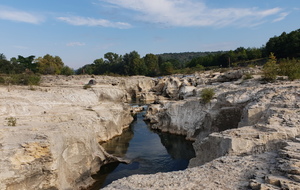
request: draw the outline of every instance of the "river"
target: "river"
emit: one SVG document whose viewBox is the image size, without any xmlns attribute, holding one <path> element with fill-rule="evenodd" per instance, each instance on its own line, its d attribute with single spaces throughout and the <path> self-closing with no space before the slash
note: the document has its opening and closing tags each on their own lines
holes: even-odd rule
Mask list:
<svg viewBox="0 0 300 190">
<path fill-rule="evenodd" d="M 105 143 L 101 144 L 105 149 L 109 153 L 122 158 L 130 160 L 131 164 L 115 163 L 109 164 L 101 167 L 101 169 L 97 174 L 92 177 L 98 181 L 94 185 L 91 190 L 98 190 L 115 180 L 135 174 L 151 174 L 161 172 L 165 172 L 176 171 L 186 169 L 191 158 L 195 157 L 195 153 L 191 141 L 186 141 L 184 136 L 174 135 L 151 130 L 143 120 L 144 111 L 137 114 L 135 119 L 129 128 L 125 130 L 121 136 L 116 137 Z"/>
</svg>

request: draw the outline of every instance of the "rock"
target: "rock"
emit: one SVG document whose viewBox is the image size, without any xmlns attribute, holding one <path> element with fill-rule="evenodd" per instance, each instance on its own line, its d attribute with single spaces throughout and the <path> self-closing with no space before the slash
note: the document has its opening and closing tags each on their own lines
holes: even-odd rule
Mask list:
<svg viewBox="0 0 300 190">
<path fill-rule="evenodd" d="M 226 73 L 220 75 L 219 77 L 218 75 L 217 81 L 220 82 L 227 82 L 235 80 L 241 79 L 243 75 L 243 71 L 241 70 L 230 70 L 232 71 L 224 72 Z"/>
<path fill-rule="evenodd" d="M 196 96 L 196 87 L 192 86 L 188 86 L 184 84 L 184 85 L 182 84 L 179 89 L 178 92 L 178 98 L 181 100 L 188 98 L 186 97 L 191 97 Z"/>
<path fill-rule="evenodd" d="M 144 108 L 143 106 L 139 106 L 135 107 L 132 107 L 131 109 L 131 113 L 134 115 L 139 112 L 141 112 L 145 109 Z"/>
<path fill-rule="evenodd" d="M 224 155 L 229 154 L 237 155 L 248 154 L 253 154 L 275 149 L 281 146 L 281 141 L 288 139 L 295 138 L 299 133 L 300 118 L 298 112 L 300 107 L 297 103 L 298 91 L 299 86 L 296 82 L 283 84 L 262 85 L 255 82 L 242 85 L 228 83 L 216 84 L 211 87 L 215 89 L 215 98 L 210 103 L 206 104 L 201 103 L 198 98 L 192 95 L 190 97 L 188 91 L 181 90 L 181 96 L 185 97 L 184 100 L 176 101 L 172 100 L 160 101 L 160 105 L 150 105 L 145 118 L 151 124 L 152 128 L 171 133 L 185 135 L 191 140 L 196 140 L 195 145 L 195 149 L 200 151 L 198 155 L 200 160 L 197 164 L 202 164 Z M 181 88 L 191 87 L 196 93 L 209 86 L 199 86 L 195 87 L 182 85 Z M 227 132 L 215 134 L 212 132 L 219 132 L 237 127 L 242 128 L 237 130 L 230 130 Z M 209 154 L 206 149 L 211 149 L 211 158 Z M 179 81 L 172 78 L 172 81 L 176 81 L 175 84 Z M 208 138 L 204 140 L 209 134 L 211 134 Z M 220 147 L 225 149 L 220 151 Z M 197 160 L 198 157 L 190 161 Z M 247 146 L 240 147 L 242 144 Z"/>
<path fill-rule="evenodd" d="M 113 183 L 104 188 L 105 190 L 120 189 L 186 189 L 250 189 L 257 190 L 266 189 L 300 189 L 300 183 L 295 180 L 286 177 L 287 173 L 282 172 L 278 170 L 278 166 L 280 163 L 280 159 L 276 159 L 281 156 L 275 151 L 271 152 L 267 152 L 255 155 L 241 156 L 224 156 L 202 165 L 187 169 L 183 171 L 170 172 L 166 173 L 160 173 L 148 175 L 135 175 L 114 181 Z M 300 148 L 300 143 L 298 143 L 293 145 L 294 149 L 296 147 Z M 287 142 L 285 146 L 281 150 L 287 147 L 290 147 L 290 142 Z"/>
<path fill-rule="evenodd" d="M 98 83 L 93 79 L 91 79 L 88 83 L 88 85 L 96 85 Z"/>
<path fill-rule="evenodd" d="M 165 79 L 165 85 L 161 94 L 167 96 L 172 100 L 161 100 L 148 107 L 146 118 L 155 128 L 173 133 L 186 135 L 191 139 L 196 138 L 194 145 L 196 157 L 191 160 L 189 167 L 193 167 L 180 172 L 162 173 L 151 175 L 135 175 L 112 183 L 107 189 L 201 189 L 246 189 L 250 187 L 254 189 L 299 189 L 299 156 L 300 144 L 298 139 L 300 134 L 299 97 L 299 83 L 282 81 L 270 84 L 259 84 L 259 76 L 245 82 L 241 80 L 237 82 L 223 82 L 240 79 L 242 72 L 237 70 L 235 74 L 227 73 L 222 78 L 220 73 L 215 73 L 208 76 L 202 75 L 213 85 L 197 85 L 194 90 L 196 95 L 201 89 L 209 87 L 215 89 L 216 97 L 212 102 L 206 105 L 199 103 L 197 97 L 188 95 L 189 91 L 185 91 L 183 87 L 188 86 L 185 80 L 173 79 Z M 180 95 L 179 101 L 179 88 L 183 88 Z M 242 168 L 242 173 L 237 171 Z M 227 171 L 226 175 L 221 173 Z M 220 81 L 224 83 L 214 83 Z"/>
<path fill-rule="evenodd" d="M 178 97 L 178 91 L 181 84 L 181 81 L 177 78 L 172 77 L 167 80 L 163 89 L 163 95 L 172 99 L 172 98 L 175 99 Z"/>
<path fill-rule="evenodd" d="M 119 160 L 104 151 L 99 142 L 106 141 L 122 133 L 123 129 L 129 126 L 133 119 L 130 112 L 131 108 L 122 102 L 131 100 L 130 90 L 149 91 L 152 83 L 151 78 L 138 78 L 127 80 L 117 78 L 97 76 L 93 78 L 98 83 L 86 90 L 81 87 L 89 81 L 89 76 L 43 76 L 41 85 L 36 87 L 34 91 L 22 86 L 11 86 L 9 92 L 5 86 L 0 87 L 1 102 L 0 115 L 0 121 L 4 124 L 0 129 L 0 164 L 1 168 L 0 179 L 0 189 L 18 190 L 27 189 L 77 189 L 88 188 L 94 181 L 90 176 L 97 172 L 101 165 Z M 15 126 L 8 126 L 8 117 L 16 118 Z M 119 85 L 111 86 L 113 82 L 120 83 L 124 81 L 124 86 Z"/>
<path fill-rule="evenodd" d="M 243 71 L 237 70 L 224 73 L 199 73 L 193 76 L 184 76 L 156 79 L 143 77 L 119 78 L 97 76 L 93 78 L 98 82 L 91 89 L 83 90 L 82 86 L 89 80 L 89 76 L 66 78 L 61 76 L 53 77 L 46 76 L 42 85 L 35 91 L 29 94 L 27 88 L 17 87 L 12 87 L 8 93 L 6 87 L 0 88 L 0 94 L 3 99 L 0 110 L 1 115 L 0 120 L 5 124 L 0 130 L 0 162 L 1 166 L 0 183 L 0 189 L 78 189 L 86 187 L 92 182 L 91 174 L 95 172 L 101 165 L 117 159 L 106 153 L 98 143 L 109 139 L 121 133 L 123 128 L 126 128 L 132 119 L 130 115 L 131 108 L 121 102 L 136 99 L 155 99 L 155 104 L 150 105 L 145 118 L 151 123 L 152 127 L 162 131 L 185 135 L 191 140 L 195 140 L 194 145 L 196 157 L 191 160 L 188 169 L 181 171 L 148 175 L 134 175 L 114 182 L 105 189 L 264 189 L 299 189 L 300 146 L 299 85 L 298 81 L 289 82 L 281 80 L 271 84 L 260 84 L 259 75 L 248 81 L 239 80 Z M 200 102 L 198 95 L 203 88 L 214 88 L 216 97 L 211 102 L 204 104 Z M 17 117 L 17 126 L 8 126 L 6 117 Z"/>
<path fill-rule="evenodd" d="M 154 104 L 150 105 L 146 114 L 144 118 L 154 125 L 150 126 L 155 129 L 176 134 L 186 135 L 187 139 L 194 140 L 196 136 L 202 139 L 211 133 L 225 130 L 229 128 L 234 128 L 238 127 L 239 122 L 241 118 L 245 104 L 245 101 L 237 100 L 229 102 L 228 98 L 226 99 L 224 94 L 217 94 L 218 98 L 209 103 L 205 104 L 201 102 L 199 98 L 193 96 L 196 94 L 195 87 L 189 86 L 191 90 L 190 97 L 186 90 L 182 95 L 186 99 L 178 101 L 159 101 L 160 105 Z M 237 94 L 235 91 L 231 94 Z M 227 97 L 229 96 L 229 93 L 227 93 Z"/>
</svg>

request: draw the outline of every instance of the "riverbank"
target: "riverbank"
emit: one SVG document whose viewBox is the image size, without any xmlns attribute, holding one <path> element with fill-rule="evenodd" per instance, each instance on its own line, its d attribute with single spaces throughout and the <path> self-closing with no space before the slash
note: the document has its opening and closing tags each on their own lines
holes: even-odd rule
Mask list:
<svg viewBox="0 0 300 190">
<path fill-rule="evenodd" d="M 190 168 L 180 172 L 160 173 L 149 175 L 136 175 L 113 182 L 107 189 L 231 189 L 261 189 L 268 188 L 275 189 L 282 188 L 297 189 L 299 185 L 300 166 L 299 162 L 300 108 L 300 81 L 287 81 L 283 76 L 273 83 L 262 82 L 259 69 L 246 68 L 246 69 L 229 71 L 224 73 L 216 72 L 205 72 L 190 76 L 167 77 L 160 79 L 153 79 L 145 77 L 132 77 L 120 78 L 97 76 L 44 76 L 41 86 L 34 87 L 14 86 L 0 86 L 1 101 L 0 120 L 3 124 L 0 137 L 1 160 L 0 189 L 79 189 L 89 187 L 94 181 L 91 177 L 101 166 L 118 158 L 108 155 L 99 144 L 119 134 L 131 123 L 133 110 L 125 103 L 135 99 L 156 101 L 149 108 L 145 118 L 155 129 L 176 134 L 185 135 L 191 140 L 195 140 L 194 147 L 197 156 L 189 162 Z M 215 93 L 210 102 L 206 103 L 200 97 L 202 89 L 213 88 Z M 245 73 L 251 74 L 253 78 L 245 78 Z"/>
<path fill-rule="evenodd" d="M 124 190 L 147 189 L 162 189 L 166 190 L 193 189 L 200 189 L 211 190 L 220 189 L 224 190 L 239 189 L 252 189 L 256 190 L 269 189 L 291 189 L 295 190 L 299 189 L 299 170 L 295 169 L 299 167 L 299 151 L 300 141 L 295 142 L 288 142 L 285 148 L 277 151 L 279 152 L 266 152 L 261 154 L 245 156 L 226 156 L 218 158 L 201 166 L 190 168 L 183 171 L 164 173 L 160 173 L 149 175 L 134 175 L 114 182 L 104 190 L 120 189 Z"/>
<path fill-rule="evenodd" d="M 197 156 L 191 160 L 189 165 L 191 168 L 181 172 L 162 173 L 144 176 L 138 175 L 122 179 L 112 183 L 107 189 L 220 189 L 264 189 L 268 188 L 275 189 L 295 189 L 300 188 L 299 178 L 300 170 L 299 158 L 300 143 L 298 138 L 300 134 L 300 102 L 300 89 L 299 81 L 288 81 L 281 77 L 273 83 L 265 83 L 261 78 L 259 69 L 247 69 L 230 71 L 223 73 L 200 73 L 194 76 L 184 77 L 185 76 L 162 78 L 152 90 L 158 95 L 167 97 L 168 100 L 162 98 L 150 107 L 145 118 L 151 123 L 153 128 L 177 134 L 185 134 L 187 138 L 195 140 L 194 147 Z M 202 90 L 208 88 L 214 89 L 215 94 L 209 103 L 203 102 L 200 97 Z M 252 75 L 252 79 L 244 78 L 244 72 Z"/>
<path fill-rule="evenodd" d="M 173 135 L 169 133 L 163 133 L 155 130 L 151 130 L 147 124 L 143 120 L 145 111 L 141 111 L 135 115 L 135 119 L 132 123 L 129 128 L 125 130 L 122 134 L 100 145 L 109 153 L 122 159 L 130 160 L 130 164 L 116 163 L 102 166 L 98 174 L 93 176 L 97 181 L 91 190 L 98 190 L 102 187 L 106 186 L 113 181 L 136 174 L 152 174 L 160 172 L 165 172 L 176 171 L 186 169 L 191 158 L 195 157 L 195 153 L 191 141 L 185 140 L 184 136 L 177 135 Z"/>
<path fill-rule="evenodd" d="M 0 86 L 1 99 L 0 120 L 2 124 L 0 131 L 0 163 L 1 167 L 0 182 L 0 189 L 19 190 L 24 189 L 81 189 L 90 186 L 94 181 L 90 176 L 98 171 L 101 165 L 117 160 L 117 158 L 105 152 L 99 143 L 110 139 L 122 133 L 123 129 L 128 127 L 133 120 L 131 107 L 124 103 L 130 101 L 141 93 L 146 93 L 153 84 L 152 79 L 144 77 L 123 78 L 80 76 L 43 76 L 41 86 Z M 96 81 L 87 88 L 82 88 L 91 81 Z"/>
</svg>

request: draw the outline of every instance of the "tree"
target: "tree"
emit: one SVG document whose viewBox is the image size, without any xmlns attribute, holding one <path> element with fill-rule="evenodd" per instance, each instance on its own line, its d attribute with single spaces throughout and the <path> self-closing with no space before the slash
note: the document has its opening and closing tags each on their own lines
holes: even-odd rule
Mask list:
<svg viewBox="0 0 300 190">
<path fill-rule="evenodd" d="M 37 64 L 38 72 L 42 74 L 61 74 L 61 72 L 64 66 L 64 64 L 62 60 L 59 56 L 52 56 L 48 54 L 47 53 L 44 57 L 40 57 L 35 60 Z"/>
<path fill-rule="evenodd" d="M 161 73 L 165 75 L 168 75 L 172 74 L 174 69 L 172 63 L 170 62 L 166 62 L 162 63 L 161 69 Z"/>
<path fill-rule="evenodd" d="M 26 71 L 26 70 L 35 73 L 37 72 L 37 64 L 38 63 L 34 62 L 35 56 L 32 55 L 27 57 L 24 57 L 20 55 L 18 55 L 18 59 L 17 60 L 21 67 Z"/>
<path fill-rule="evenodd" d="M 92 65 L 93 69 L 92 73 L 94 74 L 101 75 L 107 72 L 109 72 L 110 68 L 109 63 L 104 61 L 101 57 L 100 59 L 98 59 L 94 60 L 93 64 Z"/>
<path fill-rule="evenodd" d="M 300 29 L 288 33 L 284 32 L 279 36 L 275 36 L 269 39 L 270 40 L 266 43 L 266 47 L 265 48 L 267 53 L 269 53 L 273 52 L 276 56 L 278 58 L 287 58 L 300 57 Z"/>
<path fill-rule="evenodd" d="M 8 60 L 5 59 L 7 58 L 4 58 L 0 59 L 0 72 L 3 73 L 8 74 L 12 74 L 13 72 L 13 68 L 11 64 Z"/>
<path fill-rule="evenodd" d="M 95 64 L 87 64 L 77 70 L 76 73 L 77 74 L 94 74 L 95 70 Z"/>
<path fill-rule="evenodd" d="M 147 67 L 146 67 L 144 62 L 140 57 L 140 56 L 137 51 L 132 51 L 132 52 L 125 54 L 123 57 L 124 70 L 126 75 L 134 75 L 147 74 Z"/>
<path fill-rule="evenodd" d="M 154 76 L 158 75 L 159 71 L 158 58 L 156 55 L 152 54 L 146 54 L 146 56 L 144 58 L 144 62 L 148 70 L 148 75 L 150 76 Z"/>
<path fill-rule="evenodd" d="M 148 74 L 148 70 L 145 64 L 143 59 L 139 58 L 135 58 L 134 60 L 133 58 L 133 74 L 136 75 L 146 75 Z"/>
<path fill-rule="evenodd" d="M 277 76 L 278 71 L 277 60 L 274 54 L 274 53 L 271 52 L 269 58 L 268 62 L 263 66 L 263 76 L 264 80 L 271 82 L 275 81 L 275 80 Z"/>
<path fill-rule="evenodd" d="M 112 65 L 120 63 L 122 60 L 122 56 L 119 55 L 115 53 L 110 52 L 106 52 L 108 53 L 104 54 L 104 57 L 108 63 Z"/>
<path fill-rule="evenodd" d="M 73 75 L 74 74 L 74 70 L 71 68 L 67 66 L 64 66 L 61 71 L 62 76 L 63 75 L 68 75 L 66 76 Z"/>
<path fill-rule="evenodd" d="M 0 60 L 6 60 L 6 56 L 2 53 L 0 53 Z"/>
<path fill-rule="evenodd" d="M 107 69 L 106 73 L 113 73 L 120 74 L 124 74 L 124 67 L 122 61 L 122 55 L 119 55 L 115 53 L 109 52 L 104 55 L 105 60 L 104 61 L 107 65 L 106 64 Z"/>
<path fill-rule="evenodd" d="M 249 60 L 258 59 L 262 57 L 262 49 L 260 48 L 247 48 L 246 52 L 247 54 L 247 56 Z"/>
<path fill-rule="evenodd" d="M 246 49 L 244 47 L 240 47 L 238 48 L 234 51 L 237 55 L 237 57 L 238 61 L 247 60 L 247 56 Z"/>
<path fill-rule="evenodd" d="M 219 65 L 223 67 L 224 68 L 231 66 L 230 65 L 230 56 L 227 54 L 224 54 L 220 55 L 218 59 Z"/>
</svg>

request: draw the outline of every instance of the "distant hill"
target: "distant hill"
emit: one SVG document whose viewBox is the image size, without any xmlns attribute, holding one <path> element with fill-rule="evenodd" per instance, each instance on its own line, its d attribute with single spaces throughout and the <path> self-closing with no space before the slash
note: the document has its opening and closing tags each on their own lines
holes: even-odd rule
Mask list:
<svg viewBox="0 0 300 190">
<path fill-rule="evenodd" d="M 174 53 L 170 53 L 156 54 L 156 56 L 160 56 L 164 61 L 173 60 L 177 60 L 181 63 L 186 63 L 190 61 L 194 58 L 200 57 L 203 56 L 218 54 L 226 52 L 224 51 L 216 51 L 214 52 L 188 52 Z"/>
</svg>

